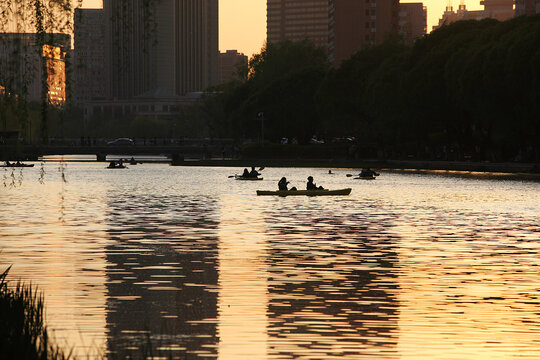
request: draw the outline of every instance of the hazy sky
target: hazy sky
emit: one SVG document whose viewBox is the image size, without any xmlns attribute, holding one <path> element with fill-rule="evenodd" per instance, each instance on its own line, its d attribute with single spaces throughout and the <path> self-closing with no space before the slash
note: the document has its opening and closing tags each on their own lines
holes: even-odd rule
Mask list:
<svg viewBox="0 0 540 360">
<path fill-rule="evenodd" d="M 249 56 L 260 51 L 266 36 L 266 0 L 219 0 L 220 8 L 220 50 L 236 49 L 244 53 Z M 424 3 L 428 10 L 428 31 L 430 31 L 433 25 L 437 24 L 447 4 L 447 0 L 425 0 Z M 480 0 L 465 0 L 468 9 L 473 10 L 481 9 Z M 100 0 L 84 0 L 83 7 L 102 7 L 102 1 Z M 457 9 L 460 0 L 452 0 L 454 8 Z M 419 2 L 414 0 L 401 0 L 402 3 Z"/>
</svg>

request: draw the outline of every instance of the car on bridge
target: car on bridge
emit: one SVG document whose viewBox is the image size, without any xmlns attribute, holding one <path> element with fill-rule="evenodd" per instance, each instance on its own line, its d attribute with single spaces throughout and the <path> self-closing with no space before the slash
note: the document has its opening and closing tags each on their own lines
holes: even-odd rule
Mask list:
<svg viewBox="0 0 540 360">
<path fill-rule="evenodd" d="M 133 145 L 135 144 L 133 140 L 129 138 L 117 138 L 117 139 L 107 142 L 107 145 L 118 146 Z"/>
</svg>

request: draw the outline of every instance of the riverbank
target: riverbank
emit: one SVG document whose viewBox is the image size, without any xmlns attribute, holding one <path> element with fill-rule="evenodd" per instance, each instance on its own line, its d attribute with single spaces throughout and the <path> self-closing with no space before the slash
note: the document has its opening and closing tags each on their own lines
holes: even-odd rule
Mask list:
<svg viewBox="0 0 540 360">
<path fill-rule="evenodd" d="M 44 314 L 45 307 L 43 295 L 35 290 L 33 286 L 20 283 L 10 287 L 6 279 L 12 266 L 0 273 L 0 346 L 2 359 L 27 359 L 68 360 L 72 359 L 71 355 L 62 351 L 58 346 L 51 342 L 51 338 L 45 325 Z"/>
<path fill-rule="evenodd" d="M 532 163 L 501 163 L 479 162 L 438 161 L 380 160 L 344 160 L 322 159 L 227 159 L 208 159 L 206 160 L 187 160 L 177 164 L 184 166 L 217 166 L 243 168 L 252 166 L 259 167 L 304 167 L 338 169 L 360 169 L 368 167 L 390 172 L 428 174 L 465 177 L 472 178 L 483 178 L 509 180 L 517 180 L 540 181 L 540 165 Z"/>
</svg>

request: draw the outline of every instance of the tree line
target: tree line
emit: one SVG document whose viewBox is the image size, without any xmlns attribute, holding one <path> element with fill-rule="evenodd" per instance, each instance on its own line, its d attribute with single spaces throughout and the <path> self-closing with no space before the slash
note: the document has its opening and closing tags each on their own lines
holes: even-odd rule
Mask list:
<svg viewBox="0 0 540 360">
<path fill-rule="evenodd" d="M 390 39 L 382 44 L 365 47 L 337 67 L 330 66 L 326 51 L 307 41 L 272 43 L 267 44 L 243 66 L 239 67 L 237 80 L 209 89 L 199 104 L 182 110 L 177 118 L 165 120 L 134 118 L 101 117 L 85 121 L 80 110 L 69 107 L 69 99 L 64 107 L 50 107 L 44 102 L 31 104 L 23 95 L 14 96 L 8 89 L 0 90 L 0 123 L 3 129 L 22 129 L 21 136 L 35 139 L 39 137 L 116 137 L 125 136 L 234 138 L 239 143 L 247 139 L 259 140 L 264 132 L 265 141 L 279 144 L 281 138 L 296 139 L 300 147 L 314 136 L 329 143 L 334 139 L 347 139 L 346 150 L 336 147 L 332 152 L 358 157 L 438 159 L 456 160 L 467 159 L 499 161 L 539 161 L 540 110 L 540 14 L 501 22 L 492 19 L 463 21 L 441 27 L 408 46 L 396 39 Z M 2 63 L 0 69 L 1 84 L 10 84 L 10 65 Z M 302 154 L 305 148 L 287 151 L 269 146 L 265 148 L 273 153 Z M 25 9 L 32 16 L 34 27 L 39 22 L 35 8 Z M 9 0 L 10 5 L 24 0 Z M 73 8 L 66 8 L 67 15 Z"/>
<path fill-rule="evenodd" d="M 216 136 L 243 139 L 260 137 L 262 131 L 260 114 L 264 114 L 264 130 L 266 139 L 277 143 L 281 138 L 296 138 L 300 144 L 307 143 L 313 135 L 327 140 L 346 137 L 355 139 L 355 155 L 392 158 L 457 159 L 536 161 L 540 159 L 540 15 L 500 22 L 493 19 L 462 21 L 441 27 L 410 45 L 391 39 L 382 44 L 363 48 L 336 68 L 330 66 L 325 52 L 308 41 L 269 43 L 239 71 L 239 79 L 213 89 L 203 102 L 211 132 Z"/>
</svg>

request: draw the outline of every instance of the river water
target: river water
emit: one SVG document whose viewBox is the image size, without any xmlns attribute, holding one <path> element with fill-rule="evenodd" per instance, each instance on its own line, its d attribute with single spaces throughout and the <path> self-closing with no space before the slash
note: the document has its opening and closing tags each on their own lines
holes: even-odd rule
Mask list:
<svg viewBox="0 0 540 360">
<path fill-rule="evenodd" d="M 439 176 L 384 173 L 372 182 L 345 176 L 359 170 L 334 169 L 331 176 L 326 169 L 265 168 L 263 181 L 247 182 L 227 178 L 242 169 L 193 167 L 172 167 L 165 164 L 146 164 L 110 171 L 101 163 L 37 163 L 34 168 L 2 169 L 0 188 L 0 272 L 12 264 L 9 280 L 29 282 L 44 292 L 48 327 L 59 343 L 87 358 L 214 359 L 540 359 L 540 184 L 531 182 L 478 180 Z M 308 174 L 326 188 L 353 188 L 350 197 L 256 197 L 256 189 L 276 189 L 279 178 L 286 175 L 293 185 L 303 189 Z"/>
</svg>

